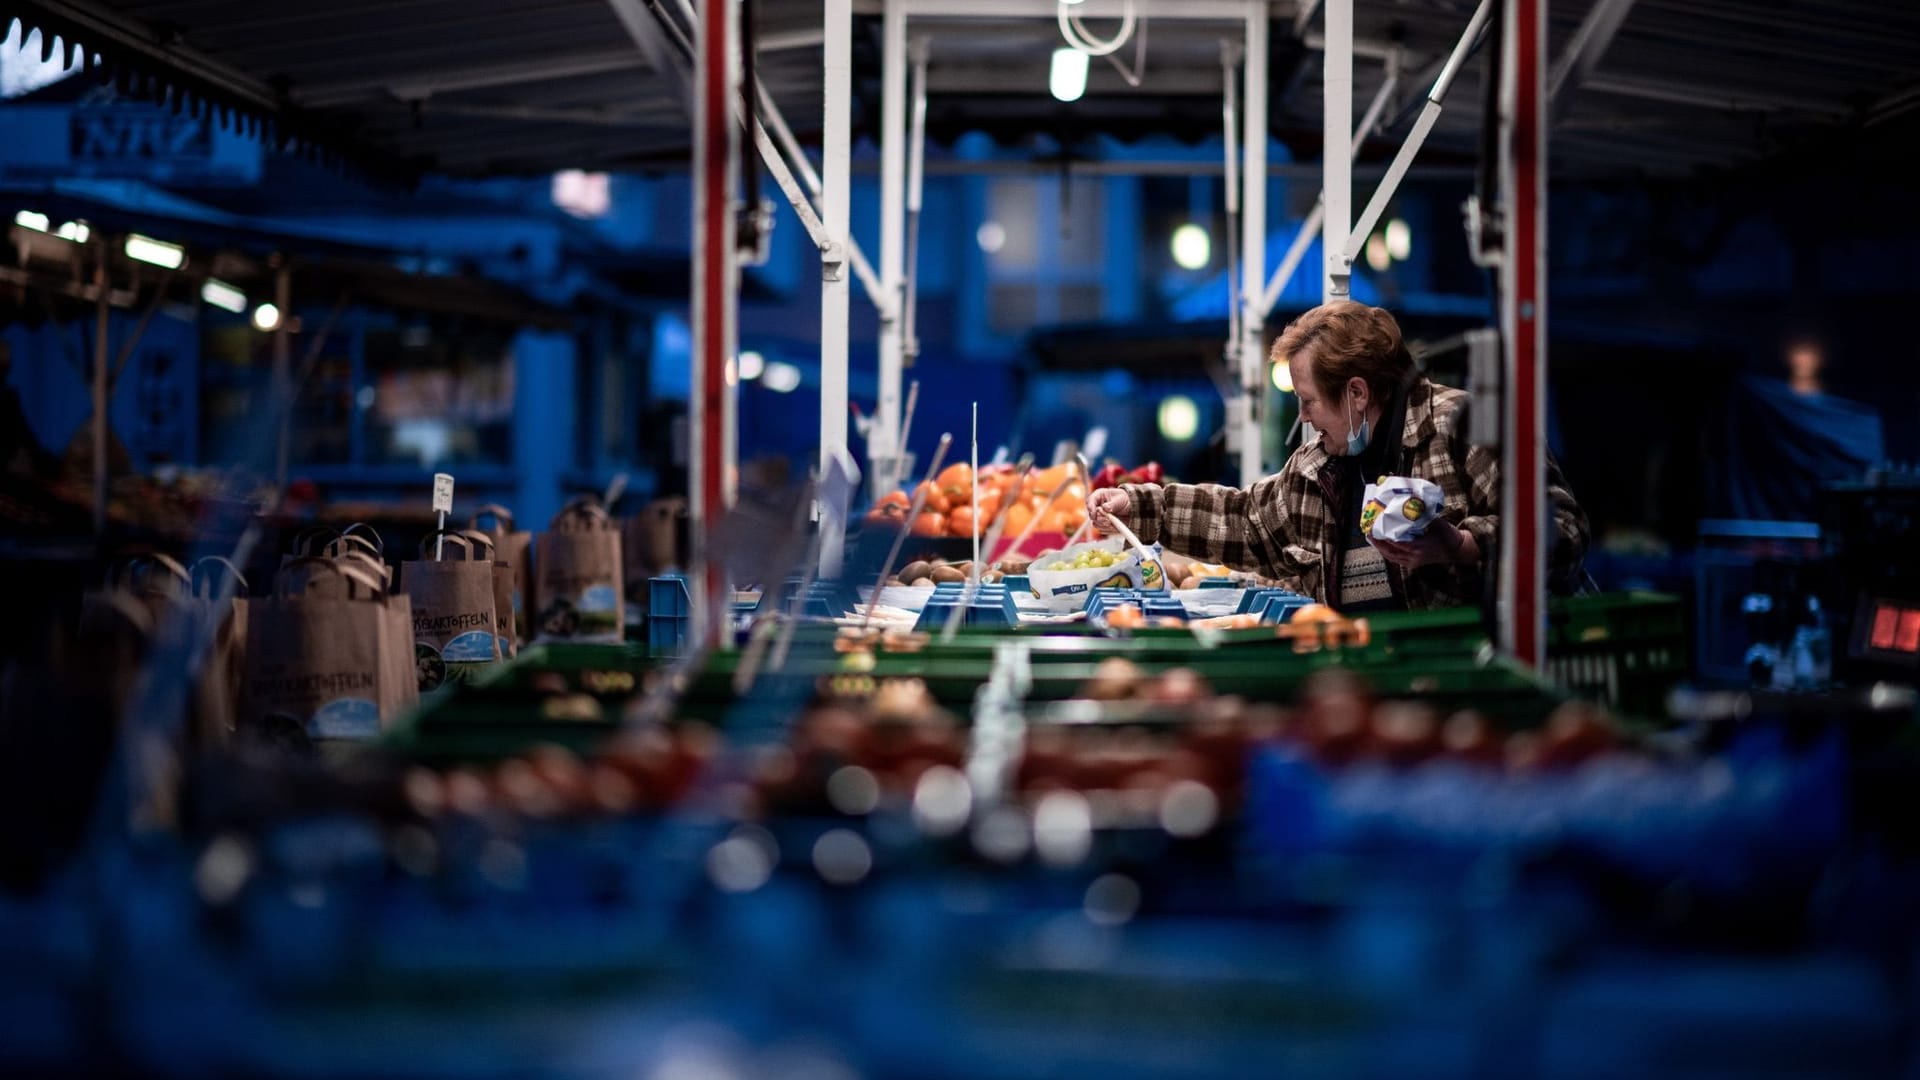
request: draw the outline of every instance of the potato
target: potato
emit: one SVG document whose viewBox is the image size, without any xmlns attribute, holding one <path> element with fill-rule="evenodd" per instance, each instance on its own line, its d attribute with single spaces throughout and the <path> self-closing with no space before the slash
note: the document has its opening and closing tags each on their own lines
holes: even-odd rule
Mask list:
<svg viewBox="0 0 1920 1080">
<path fill-rule="evenodd" d="M 1192 590 L 1200 588 L 1201 584 L 1201 579 L 1196 576 L 1190 576 L 1182 580 L 1178 588 L 1182 590 Z"/>
<path fill-rule="evenodd" d="M 946 583 L 964 583 L 967 579 L 967 574 L 954 566 L 939 566 L 934 568 L 930 576 L 932 581 L 937 584 Z"/>
<path fill-rule="evenodd" d="M 930 577 L 921 577 L 909 582 L 907 586 L 911 588 L 928 589 L 933 589 L 934 583 Z"/>
<path fill-rule="evenodd" d="M 908 564 L 900 570 L 898 577 L 904 581 L 910 582 L 929 576 L 931 569 L 931 565 L 924 561 L 916 561 Z"/>
<path fill-rule="evenodd" d="M 982 577 L 983 582 L 996 584 L 1001 583 L 1004 579 L 1005 575 L 1002 571 L 996 570 L 992 570 L 985 573 Z"/>
<path fill-rule="evenodd" d="M 1024 557 L 1009 557 L 995 564 L 996 568 L 1007 575 L 1017 575 L 1027 573 L 1032 561 Z"/>
</svg>

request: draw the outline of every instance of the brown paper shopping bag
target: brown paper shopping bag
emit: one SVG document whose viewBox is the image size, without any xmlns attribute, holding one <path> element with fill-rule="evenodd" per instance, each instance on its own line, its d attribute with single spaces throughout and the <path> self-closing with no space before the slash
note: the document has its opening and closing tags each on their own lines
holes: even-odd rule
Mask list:
<svg viewBox="0 0 1920 1080">
<path fill-rule="evenodd" d="M 638 604 L 644 612 L 649 600 L 647 589 L 648 579 L 680 569 L 684 564 L 684 533 L 687 516 L 687 500 L 679 495 L 654 500 L 622 524 L 623 574 L 629 604 Z"/>
<path fill-rule="evenodd" d="M 535 642 L 560 641 L 618 643 L 624 639 L 624 607 L 620 531 L 603 509 L 593 502 L 577 501 L 562 509 L 550 523 L 549 531 L 540 535 L 535 545 Z"/>
<path fill-rule="evenodd" d="M 276 738 L 303 737 L 314 740 L 364 740 L 373 738 L 417 697 L 409 669 L 404 671 L 406 635 L 393 616 L 396 610 L 383 582 L 357 559 L 306 558 L 294 559 L 277 578 L 272 594 L 249 603 L 242 724 Z"/>
<path fill-rule="evenodd" d="M 516 570 L 511 563 L 499 559 L 493 537 L 479 530 L 469 529 L 460 533 L 477 548 L 492 565 L 492 573 L 496 634 L 502 659 L 517 655 L 518 639 L 514 614 L 514 600 L 519 588 Z"/>
<path fill-rule="evenodd" d="M 195 610 L 196 630 L 205 640 L 201 670 L 195 680 L 196 735 L 204 745 L 218 745 L 230 739 L 239 715 L 244 687 L 245 643 L 249 606 L 247 581 L 234 564 L 225 558 L 210 555 L 195 562 L 190 571 L 191 602 Z M 229 586 L 220 585 L 220 574 L 226 574 Z"/>
<path fill-rule="evenodd" d="M 488 504 L 476 510 L 469 522 L 470 529 L 484 533 L 494 540 L 494 558 L 511 566 L 513 573 L 512 611 L 514 618 L 514 640 L 516 645 L 530 640 L 529 612 L 534 582 L 532 563 L 532 533 L 516 529 L 513 514 L 499 504 Z"/>
<path fill-rule="evenodd" d="M 419 560 L 403 563 L 400 569 L 401 586 L 412 603 L 412 637 L 420 692 L 435 690 L 448 679 L 465 679 L 503 658 L 495 610 L 494 565 L 491 559 L 491 543 L 478 544 L 459 532 L 430 535 L 421 541 Z"/>
</svg>

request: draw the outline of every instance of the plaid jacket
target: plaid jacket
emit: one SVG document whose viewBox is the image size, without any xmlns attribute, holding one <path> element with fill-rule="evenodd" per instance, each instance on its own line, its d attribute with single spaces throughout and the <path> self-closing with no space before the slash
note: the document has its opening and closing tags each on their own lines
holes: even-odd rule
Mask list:
<svg viewBox="0 0 1920 1080">
<path fill-rule="evenodd" d="M 1335 593 L 1349 530 L 1358 524 L 1335 521 L 1333 470 L 1324 468 L 1330 457 L 1316 442 L 1294 452 L 1281 471 L 1244 490 L 1217 485 L 1126 485 L 1131 504 L 1128 523 L 1145 543 L 1157 542 L 1183 554 L 1260 573 L 1327 604 Z M 1433 481 L 1446 493 L 1441 516 L 1474 536 L 1484 557 L 1498 533 L 1499 457 L 1468 442 L 1461 407 L 1468 395 L 1422 379 L 1410 389 L 1399 456 L 1390 472 Z M 1550 590 L 1570 593 L 1580 579 L 1590 529 L 1558 466 L 1549 455 L 1546 480 L 1552 521 L 1548 537 Z M 1411 608 L 1431 608 L 1478 602 L 1483 586 L 1481 567 L 1426 566 L 1410 573 L 1388 565 L 1397 590 Z"/>
</svg>

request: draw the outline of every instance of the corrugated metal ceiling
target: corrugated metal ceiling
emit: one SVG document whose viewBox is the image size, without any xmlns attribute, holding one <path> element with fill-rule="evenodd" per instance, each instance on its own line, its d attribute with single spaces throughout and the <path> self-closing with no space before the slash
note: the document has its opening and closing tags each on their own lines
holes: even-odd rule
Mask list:
<svg viewBox="0 0 1920 1080">
<path fill-rule="evenodd" d="M 331 150 L 418 171 L 473 175 L 639 166 L 684 158 L 689 126 L 673 80 L 653 68 L 606 0 L 346 0 L 335 4 L 271 5 L 254 0 L 6 0 L 0 12 L 65 35 L 126 69 L 153 74 L 216 104 L 276 117 L 285 132 Z M 1748 165 L 1813 138 L 1869 128 L 1920 103 L 1920 4 L 1845 0 L 1637 0 L 1594 74 L 1566 103 L 1554 141 L 1556 167 L 1584 172 L 1677 172 Z M 1039 21 L 919 23 L 933 38 L 931 129 L 937 138 L 977 129 L 1009 142 L 1030 134 L 1204 137 L 1217 130 L 1222 26 L 1149 19 L 1144 84 L 1136 90 L 1098 61 L 1083 101 L 1064 107 L 1045 95 L 1046 63 L 1058 31 Z M 1373 153 L 1389 153 L 1433 71 L 1468 20 L 1470 0 L 1358 0 L 1355 26 L 1361 40 L 1405 49 L 1407 72 L 1392 113 L 1400 121 Z M 760 0 L 760 73 L 802 137 L 818 128 L 820 4 L 815 0 Z M 1318 155 L 1319 55 L 1295 35 L 1289 4 L 1279 3 L 1273 27 L 1273 128 L 1304 159 Z M 1442 160 L 1471 158 L 1479 123 L 1480 61 L 1465 69 L 1431 145 Z M 877 20 L 863 15 L 856 29 L 856 127 L 869 131 L 878 114 Z M 1572 0 L 1552 5 L 1550 49 L 1558 56 L 1592 5 Z M 1380 62 L 1356 61 L 1356 113 L 1383 78 Z"/>
</svg>

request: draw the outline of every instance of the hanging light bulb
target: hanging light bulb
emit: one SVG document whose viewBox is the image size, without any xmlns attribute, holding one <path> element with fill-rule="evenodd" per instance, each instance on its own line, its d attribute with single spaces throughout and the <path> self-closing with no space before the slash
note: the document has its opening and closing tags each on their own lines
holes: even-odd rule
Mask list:
<svg viewBox="0 0 1920 1080">
<path fill-rule="evenodd" d="M 1089 57 L 1084 53 L 1068 46 L 1053 50 L 1049 83 L 1050 93 L 1059 101 L 1068 103 L 1079 100 L 1085 92 L 1089 68 Z"/>
</svg>

